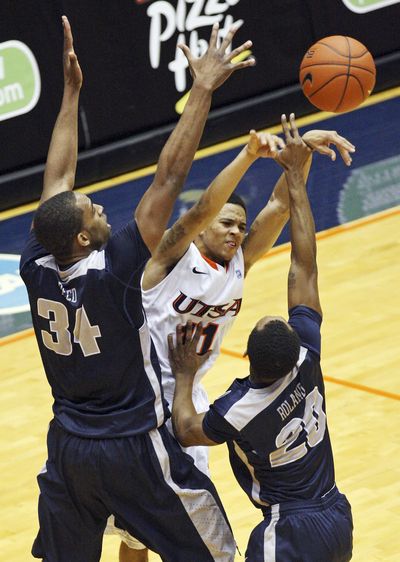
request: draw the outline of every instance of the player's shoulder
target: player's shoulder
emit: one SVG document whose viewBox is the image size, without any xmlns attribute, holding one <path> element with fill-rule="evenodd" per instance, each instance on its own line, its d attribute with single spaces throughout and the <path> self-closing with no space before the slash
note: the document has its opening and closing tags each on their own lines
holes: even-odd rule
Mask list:
<svg viewBox="0 0 400 562">
<path fill-rule="evenodd" d="M 214 405 L 219 413 L 223 416 L 237 404 L 249 391 L 251 387 L 249 383 L 249 376 L 244 378 L 239 378 L 235 379 L 229 388 L 220 396 L 215 400 Z"/>
<path fill-rule="evenodd" d="M 50 255 L 37 240 L 34 229 L 33 228 L 30 232 L 24 248 L 21 255 L 20 264 L 20 269 L 21 275 L 23 278 L 28 265 L 35 264 L 36 260 Z"/>
</svg>

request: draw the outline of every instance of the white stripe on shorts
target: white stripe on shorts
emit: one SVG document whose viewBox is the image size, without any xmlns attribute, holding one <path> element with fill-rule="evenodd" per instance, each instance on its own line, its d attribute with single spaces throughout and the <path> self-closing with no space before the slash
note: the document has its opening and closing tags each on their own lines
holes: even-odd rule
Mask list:
<svg viewBox="0 0 400 562">
<path fill-rule="evenodd" d="M 203 541 L 209 550 L 214 560 L 218 562 L 233 562 L 235 554 L 235 543 L 230 529 L 221 511 L 212 494 L 207 489 L 194 489 L 180 488 L 173 480 L 171 476 L 170 467 L 169 456 L 158 430 L 154 429 L 148 433 L 152 441 L 166 484 L 174 491 L 181 501 L 183 506 Z"/>
<path fill-rule="evenodd" d="M 275 528 L 278 521 L 280 517 L 279 510 L 279 504 L 275 504 L 271 506 L 271 520 L 264 533 L 264 562 L 276 562 L 276 533 Z"/>
</svg>

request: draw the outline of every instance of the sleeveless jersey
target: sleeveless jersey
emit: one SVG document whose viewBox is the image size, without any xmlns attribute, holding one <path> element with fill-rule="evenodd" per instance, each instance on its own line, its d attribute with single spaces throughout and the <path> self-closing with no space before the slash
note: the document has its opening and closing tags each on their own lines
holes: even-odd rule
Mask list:
<svg viewBox="0 0 400 562">
<path fill-rule="evenodd" d="M 172 404 L 175 381 L 170 369 L 168 354 L 167 334 L 175 332 L 177 324 L 190 321 L 203 323 L 203 333 L 199 341 L 198 353 L 203 354 L 212 349 L 212 354 L 199 370 L 195 377 L 193 398 L 197 408 L 208 409 L 208 401 L 204 390 L 198 383 L 215 361 L 219 353 L 222 339 L 232 325 L 241 307 L 244 276 L 244 261 L 241 247 L 231 261 L 224 266 L 218 264 L 202 256 L 195 244 L 191 243 L 187 251 L 166 277 L 156 286 L 146 291 L 142 290 L 144 308 L 161 367 L 163 387 L 166 399 Z"/>
<path fill-rule="evenodd" d="M 63 270 L 59 268 L 53 256 L 48 254 L 37 242 L 33 230 L 21 259 L 21 275 L 28 289 L 34 328 L 44 367 L 54 398 L 53 412 L 56 420 L 66 431 L 80 436 L 104 438 L 134 435 L 147 432 L 163 424 L 167 411 L 161 390 L 159 365 L 142 309 L 140 281 L 144 266 L 150 254 L 141 237 L 136 224 L 133 220 L 123 229 L 111 236 L 105 249 L 93 252 L 87 257 Z"/>
<path fill-rule="evenodd" d="M 203 429 L 208 437 L 218 443 L 227 441 L 230 453 L 230 461 L 236 478 L 255 506 L 261 508 L 286 501 L 315 499 L 324 496 L 334 485 L 334 471 L 333 458 L 326 419 L 324 386 L 320 365 L 320 329 L 321 317 L 313 310 L 304 306 L 296 306 L 290 312 L 289 322 L 299 335 L 301 342 L 300 356 L 296 367 L 287 375 L 268 386 L 252 384 L 248 377 L 235 380 L 226 393 L 214 402 L 203 421 Z"/>
</svg>

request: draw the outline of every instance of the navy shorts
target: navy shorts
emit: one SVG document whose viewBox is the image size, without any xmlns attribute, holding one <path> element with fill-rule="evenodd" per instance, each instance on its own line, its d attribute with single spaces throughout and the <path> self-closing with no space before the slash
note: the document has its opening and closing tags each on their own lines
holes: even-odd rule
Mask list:
<svg viewBox="0 0 400 562">
<path fill-rule="evenodd" d="M 352 535 L 353 525 L 350 505 L 345 496 L 340 493 L 336 487 L 322 498 L 315 500 L 286 502 L 274 505 L 265 510 L 265 518 L 251 533 L 246 553 L 245 562 L 348 562 L 352 556 Z"/>
<path fill-rule="evenodd" d="M 210 479 L 196 468 L 191 458 L 182 451 L 165 426 L 143 435 L 111 439 L 87 439 L 68 434 L 53 420 L 48 433 L 48 461 L 38 480 L 40 489 L 39 506 L 40 529 L 32 549 L 33 556 L 47 562 L 98 562 L 101 555 L 103 534 L 108 516 L 113 514 L 127 531 L 160 555 L 165 562 L 230 562 L 234 560 L 235 546 L 231 531 L 216 491 Z"/>
</svg>

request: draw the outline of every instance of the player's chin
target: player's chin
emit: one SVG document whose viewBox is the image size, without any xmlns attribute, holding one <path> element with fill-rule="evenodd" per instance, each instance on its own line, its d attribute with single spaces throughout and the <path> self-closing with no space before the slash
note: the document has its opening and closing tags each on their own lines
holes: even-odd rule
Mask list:
<svg viewBox="0 0 400 562">
<path fill-rule="evenodd" d="M 239 246 L 237 245 L 226 244 L 224 250 L 224 255 L 223 257 L 225 261 L 229 261 L 234 257 L 238 250 Z"/>
</svg>

